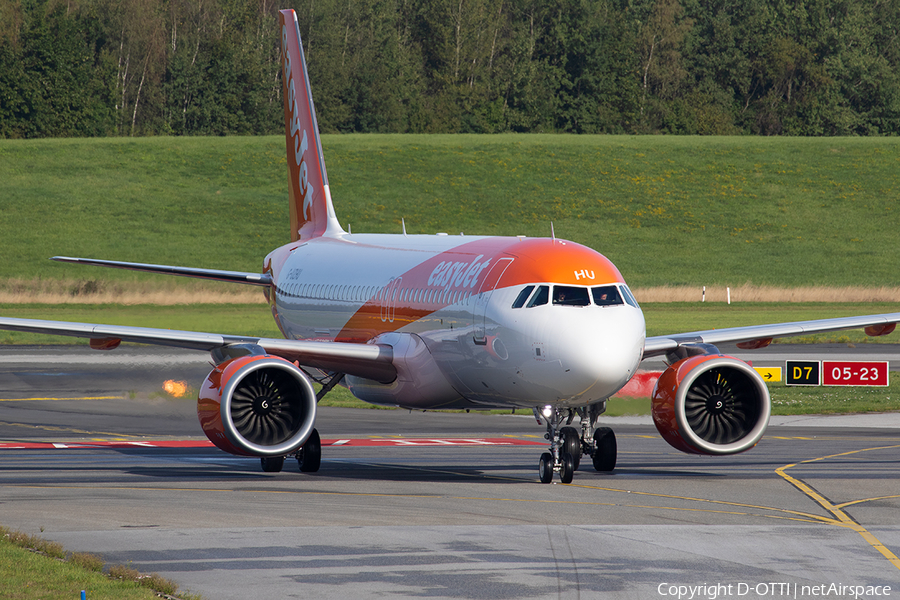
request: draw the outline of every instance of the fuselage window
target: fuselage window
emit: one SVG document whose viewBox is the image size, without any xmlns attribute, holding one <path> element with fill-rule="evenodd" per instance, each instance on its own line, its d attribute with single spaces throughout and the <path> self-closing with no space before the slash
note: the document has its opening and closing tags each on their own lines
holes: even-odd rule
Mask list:
<svg viewBox="0 0 900 600">
<path fill-rule="evenodd" d="M 621 305 L 624 303 L 621 295 L 617 287 L 612 285 L 608 286 L 602 286 L 591 288 L 594 304 L 598 306 L 608 306 Z"/>
<path fill-rule="evenodd" d="M 531 294 L 535 286 L 531 285 L 527 286 L 521 291 L 512 305 L 512 308 L 515 309 L 522 308 L 525 304 L 528 298 Z"/>
<path fill-rule="evenodd" d="M 587 306 L 591 303 L 587 288 L 582 287 L 564 286 L 556 285 L 553 289 L 553 304 L 567 306 Z"/>
<path fill-rule="evenodd" d="M 525 307 L 530 308 L 547 304 L 549 300 L 549 286 L 543 285 L 538 287 Z"/>
</svg>

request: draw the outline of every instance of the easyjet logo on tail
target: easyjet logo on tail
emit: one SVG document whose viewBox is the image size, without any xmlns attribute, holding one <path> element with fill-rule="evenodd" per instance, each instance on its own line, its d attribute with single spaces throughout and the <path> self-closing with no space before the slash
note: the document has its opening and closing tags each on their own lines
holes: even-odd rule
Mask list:
<svg viewBox="0 0 900 600">
<path fill-rule="evenodd" d="M 290 139 L 293 143 L 294 158 L 297 168 L 296 182 L 292 183 L 302 199 L 302 214 L 305 221 L 310 219 L 309 212 L 314 191 L 313 186 L 309 183 L 308 164 L 305 155 L 309 145 L 307 131 L 301 128 L 299 107 L 290 53 L 288 47 L 288 31 L 286 22 L 282 27 L 282 52 L 283 76 L 285 83 L 285 103 L 288 111 L 287 120 L 289 124 Z"/>
</svg>

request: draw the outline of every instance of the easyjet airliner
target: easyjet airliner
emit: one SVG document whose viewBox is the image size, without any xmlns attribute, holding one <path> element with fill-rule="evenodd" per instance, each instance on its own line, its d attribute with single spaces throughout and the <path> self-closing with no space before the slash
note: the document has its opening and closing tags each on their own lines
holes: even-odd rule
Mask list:
<svg viewBox="0 0 900 600">
<path fill-rule="evenodd" d="M 60 257 L 55 260 L 260 285 L 284 339 L 266 339 L 193 332 L 22 319 L 0 318 L 0 328 L 85 337 L 95 349 L 114 349 L 122 340 L 210 351 L 215 365 L 199 392 L 198 414 L 204 432 L 217 447 L 234 454 L 260 457 L 264 471 L 281 471 L 286 457 L 296 457 L 301 471 L 318 471 L 322 447 L 315 428 L 317 401 L 336 385 L 343 385 L 364 402 L 421 410 L 531 407 L 539 424 L 546 424 L 549 447 L 539 459 L 539 480 L 570 482 L 583 456 L 590 456 L 596 471 L 612 471 L 616 463 L 616 439 L 610 428 L 597 426 L 608 400 L 632 378 L 644 358 L 665 355 L 670 365 L 658 381 L 652 397 L 653 422 L 667 442 L 684 452 L 717 455 L 747 451 L 761 439 L 770 415 L 770 395 L 760 376 L 746 362 L 721 354 L 714 344 L 734 341 L 744 348 L 761 348 L 777 337 L 863 327 L 870 336 L 890 333 L 900 319 L 900 313 L 713 330 L 646 338 L 643 313 L 619 270 L 599 252 L 573 242 L 550 238 L 351 234 L 342 229 L 333 206 L 295 11 L 280 11 L 285 126 L 289 176 L 291 242 L 271 252 L 263 261 L 261 274 Z M 317 394 L 311 382 L 323 384 Z"/>
</svg>

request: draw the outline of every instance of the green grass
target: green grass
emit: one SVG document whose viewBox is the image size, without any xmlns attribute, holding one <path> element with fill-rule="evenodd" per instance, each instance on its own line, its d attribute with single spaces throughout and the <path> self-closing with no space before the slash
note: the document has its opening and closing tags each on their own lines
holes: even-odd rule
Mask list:
<svg viewBox="0 0 900 600">
<path fill-rule="evenodd" d="M 71 600 L 79 598 L 83 589 L 90 600 L 147 600 L 158 597 L 157 592 L 173 594 L 178 590 L 175 585 L 157 575 L 141 576 L 137 571 L 119 566 L 111 566 L 109 576 L 100 571 L 103 565 L 102 560 L 93 555 L 79 554 L 67 554 L 59 544 L 0 527 L 0 597 L 9 600 L 22 600 L 36 598 L 51 600 Z M 184 597 L 199 598 L 193 595 Z"/>
<path fill-rule="evenodd" d="M 662 285 L 848 285 L 875 286 L 899 284 L 900 208 L 894 207 L 900 190 L 900 138 L 794 138 L 518 135 L 333 135 L 322 138 L 338 217 L 355 232 L 399 232 L 402 217 L 410 233 L 523 234 L 549 236 L 551 220 L 558 236 L 582 242 L 610 256 L 634 287 Z M 283 138 L 275 137 L 0 140 L 0 181 L 4 182 L 0 228 L 0 255 L 7 257 L 1 277 L 96 277 L 124 279 L 149 276 L 50 263 L 46 257 L 57 254 L 258 271 L 264 254 L 287 239 L 286 173 Z"/>
</svg>

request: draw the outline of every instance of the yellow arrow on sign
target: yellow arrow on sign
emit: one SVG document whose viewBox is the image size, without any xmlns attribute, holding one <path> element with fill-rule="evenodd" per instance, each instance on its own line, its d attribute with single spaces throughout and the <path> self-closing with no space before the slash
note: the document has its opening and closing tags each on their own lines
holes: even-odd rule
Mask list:
<svg viewBox="0 0 900 600">
<path fill-rule="evenodd" d="M 763 379 L 767 383 L 782 381 L 782 371 L 781 367 L 753 367 Z"/>
</svg>

